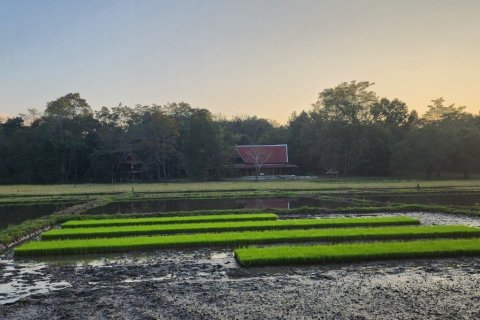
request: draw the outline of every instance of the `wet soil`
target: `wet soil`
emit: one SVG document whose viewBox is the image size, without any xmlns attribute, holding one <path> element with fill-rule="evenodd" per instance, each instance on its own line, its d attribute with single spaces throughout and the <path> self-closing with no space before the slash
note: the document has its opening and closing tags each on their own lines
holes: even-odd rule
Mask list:
<svg viewBox="0 0 480 320">
<path fill-rule="evenodd" d="M 268 319 L 480 319 L 480 258 L 466 258 L 377 262 L 301 267 L 242 268 L 236 264 L 231 249 L 202 249 L 198 250 L 165 250 L 119 255 L 95 256 L 83 256 L 81 260 L 74 260 L 70 257 L 53 260 L 17 260 L 9 252 L 0 257 L 0 318 L 9 319 Z M 425 224 L 457 224 L 480 225 L 477 219 L 459 216 L 413 213 Z"/>
<path fill-rule="evenodd" d="M 476 192 L 467 192 L 449 191 L 445 192 L 432 194 L 425 193 L 395 194 L 358 194 L 353 197 L 361 199 L 383 203 L 396 203 L 419 204 L 429 204 L 453 206 L 480 206 L 480 193 Z"/>
</svg>

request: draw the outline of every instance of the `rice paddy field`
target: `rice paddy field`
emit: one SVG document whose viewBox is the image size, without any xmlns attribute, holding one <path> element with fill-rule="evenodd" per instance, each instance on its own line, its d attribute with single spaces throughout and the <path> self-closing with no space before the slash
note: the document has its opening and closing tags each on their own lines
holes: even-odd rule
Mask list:
<svg viewBox="0 0 480 320">
<path fill-rule="evenodd" d="M 129 225 L 109 227 L 81 228 L 56 229 L 42 233 L 42 240 L 63 239 L 88 238 L 122 237 L 129 236 L 152 235 L 170 234 L 189 233 L 196 234 L 208 232 L 218 232 L 235 231 L 235 234 L 241 235 L 240 231 L 247 231 L 254 230 L 258 231 L 269 230 L 295 230 L 326 228 L 343 227 L 370 226 L 407 225 L 414 225 L 419 224 L 418 220 L 407 217 L 383 217 L 379 218 L 350 218 L 316 219 L 294 219 L 270 221 L 215 222 L 203 223 L 186 223 L 155 225 Z"/>
<path fill-rule="evenodd" d="M 270 213 L 255 213 L 257 214 L 211 215 L 189 216 L 167 217 L 150 217 L 140 218 L 120 219 L 122 218 L 114 219 L 79 220 L 71 220 L 66 222 L 61 225 L 62 229 L 70 228 L 93 227 L 118 226 L 149 225 L 178 224 L 182 223 L 217 222 L 242 221 L 278 220 L 278 216 Z"/>
<path fill-rule="evenodd" d="M 296 189 L 303 196 L 335 202 L 341 207 L 315 207 L 315 201 L 308 207 L 265 209 L 237 209 L 170 212 L 140 212 L 135 204 L 126 213 L 102 212 L 99 205 L 95 213 L 85 214 L 75 211 L 43 217 L 42 227 L 0 254 L 0 318 L 13 319 L 81 318 L 86 319 L 333 319 L 480 319 L 480 301 L 477 294 L 480 283 L 480 217 L 477 213 L 476 186 L 472 181 L 458 186 L 432 182 L 428 188 L 443 190 L 425 193 L 431 197 L 427 205 L 401 203 L 402 199 L 418 199 L 424 191 L 413 194 L 407 187 L 408 181 L 344 182 L 343 186 L 316 181 L 278 183 L 225 185 L 181 185 L 175 190 L 162 186 L 164 193 L 189 192 L 193 198 L 204 191 L 217 195 L 232 192 L 225 200 L 239 190 L 247 190 L 250 185 L 265 199 L 265 193 Z M 92 202 L 108 198 L 113 186 L 97 186 L 95 193 L 83 185 L 77 189 L 93 197 Z M 435 199 L 442 192 L 455 194 L 455 204 L 434 205 Z M 51 197 L 48 191 L 26 186 L 24 197 Z M 137 190 L 152 193 L 157 186 L 134 185 Z M 70 201 L 76 187 L 66 187 L 64 191 Z M 360 198 L 350 188 L 365 188 Z M 12 186 L 8 188 L 9 197 L 18 198 Z M 275 198 L 264 203 L 277 205 L 282 202 Z M 79 203 L 78 210 L 92 210 Z M 468 201 L 461 205 L 463 191 Z M 349 190 L 344 195 L 338 190 Z"/>
<path fill-rule="evenodd" d="M 426 240 L 418 241 L 361 243 L 349 244 L 323 245 L 299 246 L 283 246 L 260 248 L 255 247 L 239 249 L 235 250 L 235 255 L 242 266 L 260 266 L 293 264 L 294 265 L 327 263 L 332 262 L 347 262 L 366 261 L 376 259 L 394 259 L 424 257 L 434 257 L 432 258 L 478 255 L 480 254 L 480 239 L 457 239 L 453 240 Z M 439 235 L 440 239 L 445 236 Z"/>
<path fill-rule="evenodd" d="M 256 232 L 242 232 L 190 234 L 170 236 L 130 237 L 111 238 L 105 239 L 97 238 L 81 240 L 64 240 L 31 242 L 15 249 L 16 256 L 30 255 L 85 254 L 119 252 L 134 250 L 158 248 L 170 248 L 208 246 L 223 246 L 230 247 L 239 245 L 318 241 L 329 242 L 376 240 L 438 238 L 461 238 L 480 237 L 480 228 L 460 226 L 427 226 L 423 227 L 392 227 L 370 228 L 340 228 L 325 230 L 299 230 Z M 365 255 L 366 260 L 382 259 L 382 255 Z M 415 256 L 422 257 L 421 251 Z M 395 254 L 396 247 L 390 249 Z M 375 245 L 365 243 L 366 247 Z M 472 254 L 479 253 L 473 250 Z M 297 249 L 293 245 L 292 250 Z M 331 247 L 332 251 L 337 247 Z M 348 262 L 348 258 L 342 261 Z M 324 262 L 329 262 L 326 258 Z"/>
</svg>

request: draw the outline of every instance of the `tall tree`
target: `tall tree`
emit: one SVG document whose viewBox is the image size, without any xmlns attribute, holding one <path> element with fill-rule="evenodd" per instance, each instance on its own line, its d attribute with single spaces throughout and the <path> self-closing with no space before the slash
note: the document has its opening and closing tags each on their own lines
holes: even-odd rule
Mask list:
<svg viewBox="0 0 480 320">
<path fill-rule="evenodd" d="M 358 82 L 352 81 L 349 83 L 345 82 L 333 88 L 325 89 L 319 94 L 319 98 L 316 103 L 313 104 L 314 110 L 318 112 L 327 119 L 337 121 L 341 121 L 350 124 L 363 123 L 371 121 L 371 109 L 374 103 L 376 103 L 378 99 L 375 92 L 368 90 L 374 83 L 366 81 Z"/>
<path fill-rule="evenodd" d="M 423 119 L 428 122 L 440 121 L 446 119 L 455 119 L 460 118 L 466 115 L 465 111 L 466 107 L 464 106 L 456 107 L 454 103 L 447 106 L 444 105 L 445 99 L 441 97 L 430 101 L 433 103 L 427 106 L 429 110 L 424 114 Z"/>
<path fill-rule="evenodd" d="M 157 179 L 160 181 L 168 178 L 167 169 L 167 161 L 170 161 L 176 154 L 175 146 L 179 135 L 179 132 L 174 118 L 170 116 L 159 106 L 154 106 L 143 114 L 143 120 L 134 130 L 133 135 L 138 142 L 138 146 L 143 148 L 148 162 L 156 173 Z"/>
<path fill-rule="evenodd" d="M 404 125 L 408 120 L 408 109 L 406 103 L 403 102 L 397 99 L 390 100 L 386 98 L 382 98 L 381 100 L 374 103 L 371 107 L 370 111 L 373 117 L 373 121 L 380 122 L 393 127 L 398 127 Z"/>
</svg>

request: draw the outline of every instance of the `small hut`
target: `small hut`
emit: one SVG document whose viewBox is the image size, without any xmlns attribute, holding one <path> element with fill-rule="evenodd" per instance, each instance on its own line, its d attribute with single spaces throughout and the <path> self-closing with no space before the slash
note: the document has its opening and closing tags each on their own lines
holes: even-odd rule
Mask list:
<svg viewBox="0 0 480 320">
<path fill-rule="evenodd" d="M 330 179 L 337 179 L 339 174 L 339 171 L 335 169 L 329 169 L 326 173 L 326 175 L 330 177 Z"/>
<path fill-rule="evenodd" d="M 120 177 L 128 181 L 134 181 L 140 179 L 144 171 L 142 170 L 144 163 L 136 154 L 132 153 L 127 153 L 120 159 L 117 170 Z"/>
</svg>

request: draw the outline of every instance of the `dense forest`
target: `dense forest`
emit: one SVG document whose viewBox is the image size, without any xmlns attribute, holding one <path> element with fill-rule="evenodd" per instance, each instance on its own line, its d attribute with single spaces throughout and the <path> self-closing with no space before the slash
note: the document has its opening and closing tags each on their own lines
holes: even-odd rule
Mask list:
<svg viewBox="0 0 480 320">
<path fill-rule="evenodd" d="M 381 98 L 370 88 L 374 83 L 351 81 L 322 91 L 310 110 L 292 114 L 287 124 L 281 125 L 269 120 L 255 117 L 237 117 L 230 119 L 214 115 L 206 109 L 193 107 L 186 103 L 130 107 L 121 105 L 96 111 L 77 93 L 71 93 L 47 103 L 44 112 L 33 109 L 16 117 L 0 120 L 0 183 L 59 183 L 82 182 L 117 182 L 121 180 L 119 165 L 125 155 L 133 153 L 142 161 L 142 179 L 149 181 L 165 181 L 181 178 L 196 180 L 221 179 L 228 174 L 224 168 L 232 157 L 232 146 L 239 144 L 273 144 L 288 143 L 290 162 L 299 166 L 297 174 L 324 175 L 328 169 L 339 170 L 342 176 L 378 176 L 399 175 L 415 177 L 436 177 L 450 172 L 466 177 L 480 170 L 480 116 L 465 112 L 465 108 L 446 104 L 443 98 L 433 100 L 426 113 L 420 117 L 415 110 L 409 112 L 406 104 L 398 99 Z"/>
</svg>

